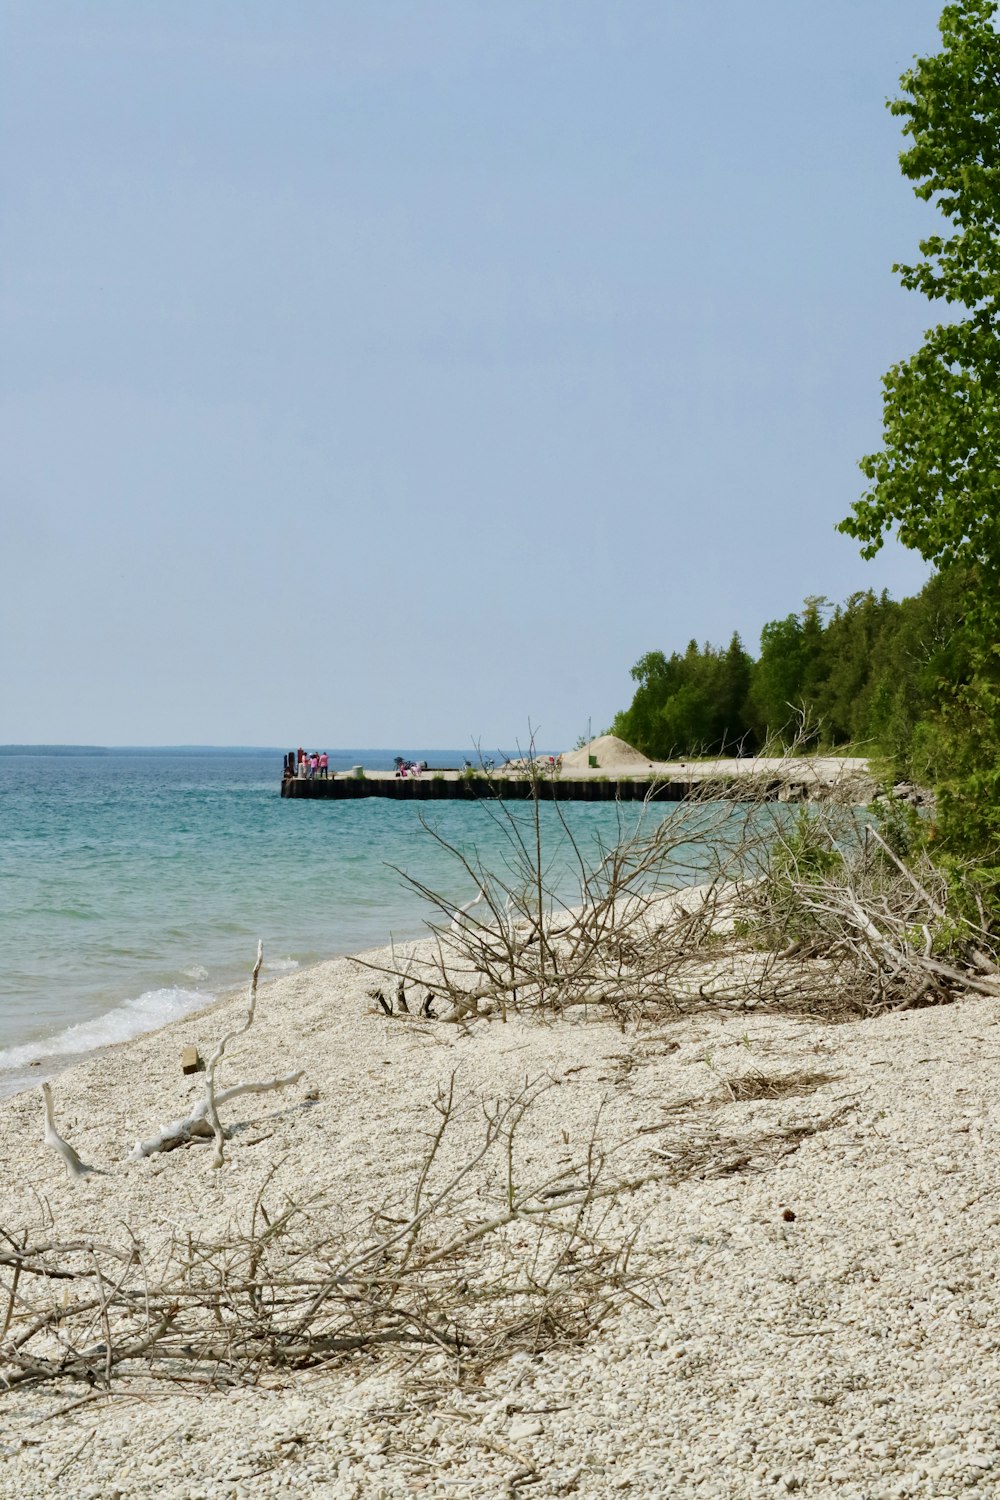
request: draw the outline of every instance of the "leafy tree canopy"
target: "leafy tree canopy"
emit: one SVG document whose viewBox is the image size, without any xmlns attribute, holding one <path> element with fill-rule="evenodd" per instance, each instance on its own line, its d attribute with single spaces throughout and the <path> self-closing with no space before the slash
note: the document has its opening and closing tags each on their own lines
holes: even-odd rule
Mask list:
<svg viewBox="0 0 1000 1500">
<path fill-rule="evenodd" d="M 894 527 L 901 541 L 941 567 L 958 562 L 975 570 L 988 596 L 1000 580 L 1000 136 L 1000 37 L 996 24 L 997 0 L 960 0 L 945 7 L 939 24 L 943 45 L 939 54 L 921 59 L 900 79 L 904 96 L 889 103 L 891 111 L 902 118 L 909 143 L 899 160 L 918 197 L 934 202 L 953 230 L 920 241 L 921 260 L 894 267 L 905 287 L 966 312 L 929 330 L 918 353 L 894 366 L 883 379 L 883 451 L 864 458 L 860 465 L 871 486 L 839 528 L 863 542 L 862 554 L 873 557 Z"/>
<path fill-rule="evenodd" d="M 616 715 L 612 731 L 654 759 L 776 747 L 800 737 L 805 726 L 811 743 L 831 748 L 853 743 L 862 751 L 890 758 L 897 772 L 930 781 L 942 774 L 946 745 L 941 726 L 941 698 L 972 682 L 970 646 L 962 621 L 970 579 L 960 570 L 934 574 L 917 597 L 896 603 L 885 594 L 855 593 L 843 606 L 831 607 L 824 598 L 807 598 L 802 611 L 764 624 L 757 661 L 747 653 L 736 633 L 725 650 L 691 641 L 684 653 L 647 652 L 631 670 L 636 687 L 631 705 Z M 961 716 L 968 723 L 967 702 Z"/>
</svg>

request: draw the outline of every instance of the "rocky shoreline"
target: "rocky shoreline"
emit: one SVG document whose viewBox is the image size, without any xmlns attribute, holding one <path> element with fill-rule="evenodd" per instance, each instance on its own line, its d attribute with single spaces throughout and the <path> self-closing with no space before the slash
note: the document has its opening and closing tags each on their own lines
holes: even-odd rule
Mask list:
<svg viewBox="0 0 1000 1500">
<path fill-rule="evenodd" d="M 307 1069 L 287 1092 L 232 1100 L 225 1167 L 214 1171 L 205 1145 L 124 1163 L 132 1143 L 182 1111 L 203 1084 L 180 1073 L 181 1046 L 197 1042 L 203 1054 L 242 1017 L 244 997 L 88 1060 L 56 1080 L 58 1124 L 84 1158 L 107 1174 L 73 1181 L 43 1139 L 40 1095 L 22 1094 L 0 1106 L 0 1163 L 6 1243 L 81 1242 L 137 1247 L 152 1278 L 170 1246 L 218 1241 L 264 1203 L 271 1218 L 300 1203 L 335 1237 L 411 1199 L 448 1086 L 462 1105 L 437 1165 L 447 1175 L 474 1152 L 491 1101 L 516 1098 L 528 1083 L 538 1095 L 519 1127 L 514 1159 L 517 1182 L 542 1181 L 599 1154 L 604 1181 L 623 1184 L 592 1231 L 608 1249 L 606 1308 L 587 1279 L 574 1309 L 565 1265 L 560 1317 L 593 1315 L 594 1331 L 526 1328 L 482 1364 L 448 1348 L 370 1348 L 303 1371 L 269 1369 L 221 1390 L 178 1373 L 176 1379 L 53 1380 L 4 1393 L 0 1495 L 224 1497 L 296 1494 L 349 1497 L 637 1494 L 644 1497 L 806 1495 L 987 1497 L 1000 1477 L 992 1413 L 1000 1396 L 1000 1300 L 994 1266 L 1000 1211 L 1000 1011 L 986 998 L 834 1026 L 797 1014 L 749 1014 L 720 1006 L 626 1030 L 592 1019 L 483 1021 L 460 1027 L 383 1016 L 366 996 L 371 973 L 340 959 L 263 985 L 255 1027 L 230 1045 L 222 1084 Z M 503 1189 L 492 1167 L 470 1183 L 454 1222 L 471 1222 Z M 501 1265 L 492 1253 L 469 1255 L 469 1293 L 487 1286 Z M 52 1290 L 23 1274 L 8 1319 Z M 518 1253 L 518 1223 L 506 1251 Z"/>
</svg>

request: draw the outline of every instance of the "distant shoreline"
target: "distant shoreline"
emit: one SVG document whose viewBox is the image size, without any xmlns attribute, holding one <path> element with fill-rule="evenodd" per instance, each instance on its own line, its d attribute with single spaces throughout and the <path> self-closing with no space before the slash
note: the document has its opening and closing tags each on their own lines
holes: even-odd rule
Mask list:
<svg viewBox="0 0 1000 1500">
<path fill-rule="evenodd" d="M 60 756 L 73 757 L 141 754 L 178 755 L 209 754 L 283 754 L 279 748 L 266 746 L 219 746 L 177 745 L 171 746 L 139 745 L 117 746 L 40 744 L 0 744 L 0 755 L 11 756 Z"/>
<path fill-rule="evenodd" d="M 250 755 L 272 754 L 280 757 L 287 753 L 289 746 L 207 745 L 182 744 L 176 745 L 130 745 L 114 746 L 34 743 L 36 744 L 0 744 L 0 756 L 53 756 L 76 757 L 127 755 Z M 426 754 L 470 757 L 474 753 L 471 748 L 457 749 L 453 746 L 401 746 L 334 747 L 330 754 L 346 756 L 392 756 L 396 749 L 412 755 L 416 749 Z M 516 753 L 500 750 L 493 755 L 506 756 Z"/>
</svg>

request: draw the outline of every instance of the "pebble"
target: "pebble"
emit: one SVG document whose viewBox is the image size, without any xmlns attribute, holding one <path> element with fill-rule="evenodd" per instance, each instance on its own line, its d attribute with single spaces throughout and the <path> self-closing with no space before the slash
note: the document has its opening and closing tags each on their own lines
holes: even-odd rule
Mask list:
<svg viewBox="0 0 1000 1500">
<path fill-rule="evenodd" d="M 531 1460 L 538 1481 L 522 1493 L 587 1500 L 625 1492 L 650 1500 L 759 1500 L 779 1494 L 932 1500 L 992 1495 L 999 1463 L 993 1417 L 1000 1402 L 1000 1289 L 990 1262 L 1000 1188 L 1000 1040 L 997 1002 L 979 1000 L 832 1029 L 785 1016 L 693 1017 L 669 1025 L 678 1048 L 668 1053 L 595 1024 L 474 1028 L 418 1047 L 405 1029 L 382 1025 L 351 998 L 366 987 L 347 964 L 328 964 L 262 990 L 262 1019 L 235 1051 L 232 1076 L 266 1077 L 296 1065 L 307 1035 L 309 1075 L 320 1097 L 305 1113 L 250 1101 L 236 1119 L 269 1119 L 275 1199 L 326 1183 L 348 1222 L 397 1195 L 419 1161 L 436 1087 L 450 1077 L 477 1102 L 517 1090 L 526 1075 L 571 1079 L 539 1100 L 524 1155 L 547 1172 L 587 1137 L 597 1108 L 615 1172 L 664 1171 L 663 1151 L 698 1139 L 759 1138 L 841 1117 L 775 1161 L 765 1153 L 750 1170 L 649 1184 L 616 1204 L 612 1221 L 636 1237 L 630 1263 L 643 1280 L 587 1341 L 519 1351 L 455 1388 L 449 1354 L 404 1369 L 386 1356 L 194 1399 L 167 1387 L 142 1406 L 110 1401 L 43 1421 L 79 1391 L 11 1391 L 4 1396 L 0 1500 L 46 1493 L 132 1500 L 256 1500 L 309 1492 L 339 1500 L 397 1500 L 406 1495 L 490 1500 L 518 1490 L 516 1448 Z M 115 1237 L 124 1221 L 137 1233 L 216 1232 L 253 1203 L 266 1163 L 212 1177 L 206 1160 L 181 1151 L 102 1181 L 87 1200 L 53 1173 L 40 1144 L 28 1139 L 15 1100 L 0 1108 L 0 1146 L 42 1190 L 59 1234 Z M 107 1105 L 129 1111 L 107 1138 L 128 1140 L 180 1112 L 164 1081 L 176 1049 L 170 1028 L 104 1058 L 101 1069 L 123 1068 Z M 832 1081 L 796 1099 L 732 1103 L 720 1098 L 717 1077 L 751 1065 L 779 1072 L 824 1070 Z M 66 1110 L 86 1140 L 87 1063 L 60 1079 Z M 14 1182 L 4 1200 L 8 1227 L 36 1224 L 37 1202 Z M 439 1165 L 455 1165 L 473 1138 L 464 1124 Z M 480 1286 L 498 1261 L 485 1246 L 471 1270 Z M 627 1089 L 614 1083 L 624 1054 L 635 1056 Z M 790 1202 L 798 1215 L 790 1234 L 780 1217 Z M 391 1090 L 380 1060 L 392 1048 Z"/>
<path fill-rule="evenodd" d="M 509 1436 L 512 1442 L 516 1442 L 542 1435 L 544 1431 L 543 1423 L 537 1419 L 530 1419 L 512 1424 L 509 1430 Z"/>
</svg>

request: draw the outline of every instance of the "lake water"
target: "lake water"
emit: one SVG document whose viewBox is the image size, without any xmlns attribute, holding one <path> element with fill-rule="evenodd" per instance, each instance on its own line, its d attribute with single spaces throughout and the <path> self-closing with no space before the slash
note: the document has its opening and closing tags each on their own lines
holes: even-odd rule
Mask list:
<svg viewBox="0 0 1000 1500">
<path fill-rule="evenodd" d="M 43 1076 L 28 1064 L 41 1059 L 43 1073 L 90 1049 L 134 1035 L 205 1005 L 249 975 L 259 937 L 265 942 L 265 976 L 421 933 L 430 910 L 398 873 L 402 869 L 459 904 L 475 895 L 470 879 L 420 824 L 423 816 L 448 842 L 499 867 L 508 848 L 491 804 L 447 802 L 417 805 L 389 800 L 281 800 L 282 750 L 256 751 L 146 751 L 0 755 L 0 1095 Z M 565 803 L 559 807 L 585 851 L 616 840 L 619 816 L 628 829 L 641 817 L 641 804 Z M 578 880 L 553 808 L 544 808 L 549 879 L 573 899 Z M 395 751 L 352 749 L 331 754 L 331 768 L 390 769 Z M 461 766 L 465 751 L 403 751 L 437 766 Z M 676 805 L 664 804 L 648 817 L 678 816 Z M 530 805 L 510 804 L 516 818 L 529 819 Z"/>
</svg>

